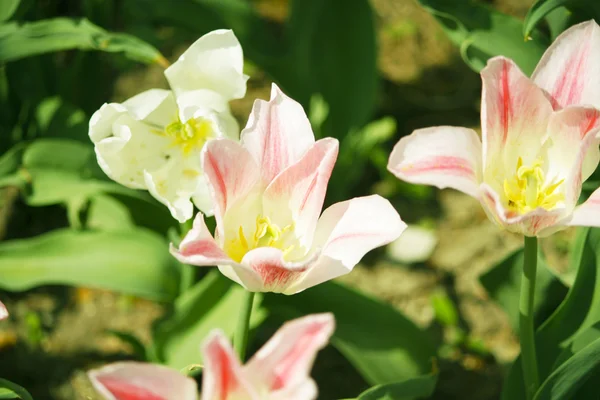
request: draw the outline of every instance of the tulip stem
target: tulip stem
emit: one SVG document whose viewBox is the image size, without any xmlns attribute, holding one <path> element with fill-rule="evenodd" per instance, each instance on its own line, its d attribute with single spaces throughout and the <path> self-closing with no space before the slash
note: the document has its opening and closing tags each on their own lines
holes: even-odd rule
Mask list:
<svg viewBox="0 0 600 400">
<path fill-rule="evenodd" d="M 246 291 L 242 307 L 240 311 L 238 323 L 234 338 L 234 346 L 239 358 L 242 363 L 245 361 L 246 350 L 248 341 L 248 335 L 250 320 L 255 293 L 250 291 Z"/>
<path fill-rule="evenodd" d="M 527 399 L 533 398 L 539 386 L 538 368 L 536 355 L 535 342 L 534 319 L 533 311 L 534 309 L 534 299 L 536 279 L 537 257 L 537 237 L 525 237 L 524 241 L 524 261 L 521 282 L 521 287 L 519 307 L 520 313 L 520 339 L 523 374 L 526 389 Z"/>
</svg>

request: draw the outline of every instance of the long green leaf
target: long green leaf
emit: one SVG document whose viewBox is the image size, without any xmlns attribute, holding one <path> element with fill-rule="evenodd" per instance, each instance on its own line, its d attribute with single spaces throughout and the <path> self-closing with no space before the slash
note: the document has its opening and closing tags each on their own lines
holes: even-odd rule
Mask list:
<svg viewBox="0 0 600 400">
<path fill-rule="evenodd" d="M 2 22 L 8 20 L 14 14 L 17 9 L 19 5 L 21 0 L 2 0 L 0 3 L 0 22 Z"/>
<path fill-rule="evenodd" d="M 513 59 L 526 74 L 531 74 L 548 44 L 543 37 L 535 32 L 531 33 L 533 40 L 524 41 L 522 35 L 522 24 L 519 20 L 496 11 L 479 3 L 471 1 L 463 1 L 457 2 L 445 0 L 419 0 L 420 4 L 438 20 L 451 40 L 460 48 L 463 59 L 472 69 L 478 72 L 484 67 L 488 59 L 494 56 L 502 55 Z"/>
<path fill-rule="evenodd" d="M 332 312 L 336 319 L 336 329 L 331 343 L 352 363 L 368 382 L 375 385 L 391 383 L 420 376 L 429 372 L 431 361 L 435 353 L 435 348 L 430 338 L 401 313 L 390 306 L 356 291 L 334 282 L 327 282 L 293 296 L 275 295 L 266 295 L 263 303 L 267 309 L 285 319 L 293 318 L 312 313 L 325 312 Z"/>
<path fill-rule="evenodd" d="M 410 400 L 423 399 L 432 396 L 436 386 L 438 376 L 436 372 L 432 374 L 426 375 L 410 379 L 400 382 L 377 386 L 369 389 L 361 394 L 356 400 Z"/>
<path fill-rule="evenodd" d="M 373 13 L 368 0 L 330 0 L 323 3 L 318 9 L 319 13 L 315 16 L 318 22 L 312 37 L 311 59 L 312 65 L 310 79 L 316 78 L 318 85 L 316 91 L 321 94 L 330 108 L 326 125 L 328 129 L 327 135 L 342 138 L 353 129 L 359 129 L 371 118 L 375 106 L 379 85 L 377 68 L 376 39 Z M 297 59 L 289 59 L 294 64 Z"/>
<path fill-rule="evenodd" d="M 27 390 L 20 386 L 12 382 L 2 378 L 0 378 L 0 399 L 15 399 L 19 398 L 23 400 L 33 400 L 32 396 L 28 392 Z"/>
<path fill-rule="evenodd" d="M 202 342 L 212 330 L 219 329 L 231 337 L 237 323 L 239 310 L 242 305 L 245 289 L 225 277 L 218 271 L 212 271 L 193 287 L 176 300 L 172 314 L 165 319 L 158 322 L 154 329 L 154 342 L 156 358 L 173 368 L 181 369 L 188 365 L 202 363 L 202 358 L 200 351 Z M 264 318 L 264 314 L 259 307 L 259 301 L 255 301 L 251 323 L 254 327 Z"/>
<path fill-rule="evenodd" d="M 519 249 L 507 257 L 480 277 L 480 281 L 492 299 L 500 305 L 506 312 L 516 333 L 519 328 L 519 302 L 521 273 L 523 265 L 523 250 Z M 535 320 L 541 322 L 539 318 L 554 310 L 566 293 L 566 289 L 561 283 L 549 270 L 542 258 L 538 256 L 538 266 L 536 276 L 536 288 L 534 310 Z"/>
<path fill-rule="evenodd" d="M 85 19 L 77 20 L 65 18 L 52 19 L 21 24 L 11 23 L 0 26 L 0 62 L 7 62 L 44 53 L 71 49 L 92 50 L 111 52 L 120 52 L 130 59 L 146 63 L 158 63 L 166 66 L 166 61 L 157 49 L 141 40 L 130 35 L 119 33 L 110 33 Z"/>
<path fill-rule="evenodd" d="M 577 246 L 572 250 L 572 262 L 576 263 L 579 267 L 570 267 L 577 270 L 577 275 L 574 283 L 562 304 L 538 330 L 536 334 L 536 345 L 540 377 L 543 381 L 551 374 L 552 369 L 563 350 L 569 346 L 578 335 L 596 324 L 600 321 L 600 297 L 598 293 L 600 286 L 600 274 L 598 270 L 600 263 L 600 229 L 585 229 L 588 235 L 583 235 L 581 240 L 577 242 Z M 504 386 L 502 400 L 518 400 L 524 398 L 521 364 L 520 357 L 513 364 Z"/>
<path fill-rule="evenodd" d="M 600 365 L 600 338 L 598 338 L 580 351 L 576 353 L 559 367 L 543 382 L 533 400 L 563 400 L 572 399 L 577 391 L 596 370 Z"/>
<path fill-rule="evenodd" d="M 62 228 L 33 238 L 7 241 L 0 244 L 0 288 L 16 291 L 26 290 L 37 286 L 50 284 L 71 285 L 101 288 L 140 296 L 160 301 L 170 301 L 177 295 L 179 274 L 176 262 L 168 251 L 168 244 L 161 236 L 143 229 L 138 229 L 119 232 L 81 232 Z"/>
</svg>

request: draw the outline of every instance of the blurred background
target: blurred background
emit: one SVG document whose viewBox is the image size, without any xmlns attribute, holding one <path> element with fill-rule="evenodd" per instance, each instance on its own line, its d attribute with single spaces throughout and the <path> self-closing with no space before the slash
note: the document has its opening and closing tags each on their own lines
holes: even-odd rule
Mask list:
<svg viewBox="0 0 600 400">
<path fill-rule="evenodd" d="M 512 57 L 526 73 L 531 73 L 544 50 L 560 32 L 573 23 L 600 15 L 593 1 L 566 1 L 535 15 L 531 0 L 177 0 L 2 0 L 0 7 L 0 187 L 0 298 L 12 312 L 9 320 L 0 323 L 0 376 L 21 384 L 38 399 L 96 399 L 84 373 L 92 367 L 122 359 L 147 359 L 181 367 L 196 353 L 204 331 L 236 320 L 237 289 L 225 279 L 198 268 L 190 290 L 181 290 L 181 267 L 169 256 L 167 243 L 180 237 L 180 228 L 165 208 L 144 192 L 129 190 L 110 181 L 99 169 L 87 133 L 88 117 L 105 102 L 122 101 L 148 88 L 169 88 L 162 71 L 199 37 L 216 28 L 233 28 L 244 49 L 246 74 L 250 75 L 246 98 L 232 102 L 233 113 L 243 127 L 255 98 L 268 99 L 271 81 L 305 106 L 317 137 L 333 136 L 341 141 L 340 153 L 328 191 L 326 204 L 376 192 L 390 199 L 410 228 L 397 243 L 372 253 L 336 286 L 323 286 L 294 297 L 265 296 L 255 323 L 253 348 L 258 348 L 282 321 L 299 313 L 335 310 L 341 336 L 319 356 L 314 373 L 324 399 L 352 398 L 373 384 L 385 382 L 395 370 L 408 376 L 440 370 L 434 399 L 498 399 L 505 371 L 520 351 L 516 335 L 518 272 L 512 268 L 520 256 L 521 239 L 493 227 L 476 201 L 458 193 L 402 183 L 386 171 L 387 157 L 399 138 L 417 128 L 436 125 L 459 125 L 479 129 L 480 71 L 489 57 L 500 54 Z M 537 316 L 541 322 L 560 302 L 574 278 L 565 261 L 574 232 L 566 231 L 541 242 L 550 269 L 540 271 Z M 355 296 L 366 314 L 381 315 L 380 323 L 366 322 L 346 304 L 346 296 Z M 524 40 L 523 21 L 527 15 L 530 40 Z M 378 339 L 395 349 L 374 346 Z"/>
</svg>

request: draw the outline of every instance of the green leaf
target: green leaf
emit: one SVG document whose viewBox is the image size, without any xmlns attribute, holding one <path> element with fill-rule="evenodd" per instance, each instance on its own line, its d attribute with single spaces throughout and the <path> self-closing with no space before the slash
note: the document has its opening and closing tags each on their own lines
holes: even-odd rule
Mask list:
<svg viewBox="0 0 600 400">
<path fill-rule="evenodd" d="M 510 255 L 480 277 L 480 281 L 492 299 L 500 305 L 507 313 L 512 326 L 515 332 L 519 332 L 519 303 L 521 274 L 523 263 L 523 250 L 519 249 Z M 541 322 L 540 318 L 555 308 L 566 293 L 566 289 L 561 283 L 549 270 L 542 258 L 538 256 L 538 265 L 536 273 L 536 288 L 534 308 L 534 314 L 537 321 Z"/>
<path fill-rule="evenodd" d="M 313 35 L 312 58 L 313 75 L 318 84 L 317 90 L 330 107 L 328 118 L 328 135 L 340 138 L 344 136 L 352 129 L 358 129 L 370 119 L 374 110 L 377 94 L 379 87 L 377 68 L 376 40 L 373 13 L 368 0 L 330 0 L 323 3 L 319 8 L 316 30 Z"/>
<path fill-rule="evenodd" d="M 20 24 L 16 23 L 11 23 L 0 26 L 0 62 L 7 62 L 44 53 L 73 49 L 88 50 L 95 50 L 109 52 L 120 52 L 130 59 L 146 63 L 158 63 L 166 66 L 166 61 L 157 49 L 141 40 L 130 35 L 119 33 L 110 33 L 85 19 L 77 20 L 65 18 L 51 19 Z"/>
<path fill-rule="evenodd" d="M 208 274 L 199 282 L 176 300 L 172 315 L 158 323 L 154 329 L 154 341 L 156 357 L 167 365 L 177 369 L 181 369 L 188 365 L 202 363 L 200 348 L 203 341 L 213 329 L 221 329 L 227 336 L 231 337 L 238 321 L 238 314 L 243 302 L 245 289 L 222 275 L 216 268 Z M 251 325 L 254 326 L 261 322 L 265 315 L 260 309 L 260 302 L 257 298 L 254 304 Z"/>
<path fill-rule="evenodd" d="M 528 75 L 532 73 L 548 44 L 544 37 L 535 32 L 531 33 L 533 40 L 525 41 L 522 35 L 522 24 L 519 20 L 496 11 L 482 4 L 471 1 L 465 1 L 457 2 L 445 0 L 419 0 L 420 4 L 438 20 L 449 37 L 460 49 L 464 61 L 474 70 L 478 72 L 484 67 L 488 59 L 494 56 L 503 55 L 515 61 L 523 71 Z"/>
<path fill-rule="evenodd" d="M 437 373 L 421 376 L 400 382 L 382 385 L 371 388 L 359 395 L 358 400 L 413 400 L 425 398 L 432 396 L 436 386 L 438 377 Z"/>
<path fill-rule="evenodd" d="M 313 313 L 332 312 L 336 319 L 336 329 L 331 342 L 357 369 L 371 385 L 386 384 L 416 377 L 429 372 L 431 361 L 435 354 L 435 348 L 430 337 L 399 312 L 390 306 L 356 291 L 334 282 L 327 282 L 292 296 L 266 294 L 263 302 L 266 308 L 286 320 Z"/>
<path fill-rule="evenodd" d="M 32 396 L 22 387 L 14 383 L 0 377 L 0 399 L 16 399 L 29 400 L 33 400 Z"/>
<path fill-rule="evenodd" d="M 563 351 L 570 346 L 581 333 L 596 325 L 600 320 L 600 297 L 597 292 L 600 287 L 600 275 L 598 267 L 600 263 L 600 229 L 579 229 L 583 231 L 583 240 L 577 241 L 570 260 L 577 265 L 570 267 L 577 270 L 577 276 L 565 299 L 558 309 L 544 323 L 538 330 L 536 334 L 536 342 L 539 370 L 541 380 L 545 380 L 552 372 L 553 367 Z M 521 361 L 517 358 L 512 366 L 502 393 L 502 400 L 518 400 L 523 398 L 523 387 Z"/>
<path fill-rule="evenodd" d="M 55 284 L 101 288 L 148 298 L 159 301 L 168 301 L 174 299 L 178 291 L 179 277 L 176 261 L 169 253 L 168 244 L 162 237 L 152 232 L 142 229 L 118 232 L 83 232 L 66 229 L 61 229 L 32 238 L 7 241 L 0 243 L 0 288 L 13 291 L 26 290 L 40 285 Z"/>
<path fill-rule="evenodd" d="M 3 22 L 11 18 L 11 17 L 15 12 L 20 4 L 20 0 L 2 0 L 0 3 L 0 22 Z"/>
<path fill-rule="evenodd" d="M 90 143 L 87 135 L 88 127 L 88 118 L 83 111 L 74 106 L 67 103 L 60 97 L 54 96 L 43 100 L 38 106 L 36 110 L 36 120 L 41 131 L 41 135 L 48 137 L 48 136 L 77 139 L 86 143 Z"/>
<path fill-rule="evenodd" d="M 536 394 L 533 400 L 565 400 L 574 398 L 578 388 L 582 386 L 592 373 L 597 372 L 597 369 L 600 365 L 600 338 L 598 338 L 575 354 L 556 369 L 551 374 L 542 384 Z"/>
<path fill-rule="evenodd" d="M 40 206 L 63 203 L 82 206 L 88 198 L 99 193 L 110 193 L 128 196 L 146 201 L 150 201 L 147 195 L 138 191 L 126 188 L 114 182 L 105 180 L 102 173 L 99 169 L 91 144 L 68 139 L 49 138 L 36 140 L 28 146 L 23 155 L 23 172 L 27 174 L 32 187 L 26 197 L 27 203 L 32 206 Z M 55 156 L 60 153 L 60 157 Z"/>
<path fill-rule="evenodd" d="M 579 9 L 587 11 L 585 19 L 596 17 L 600 17 L 600 4 L 595 0 L 537 0 L 531 7 L 528 12 L 523 25 L 523 33 L 525 38 L 529 37 L 531 33 L 541 21 L 559 8 L 564 7 L 563 16 L 568 17 L 566 14 L 571 14 L 571 12 L 567 10 Z"/>
</svg>

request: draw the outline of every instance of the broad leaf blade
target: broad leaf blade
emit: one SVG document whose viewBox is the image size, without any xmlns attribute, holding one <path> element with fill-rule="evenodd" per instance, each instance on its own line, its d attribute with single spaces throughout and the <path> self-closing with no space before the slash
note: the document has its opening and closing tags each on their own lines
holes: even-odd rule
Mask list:
<svg viewBox="0 0 600 400">
<path fill-rule="evenodd" d="M 33 238 L 7 241 L 0 244 L 0 288 L 15 291 L 26 290 L 40 285 L 55 284 L 92 287 L 106 289 L 139 296 L 159 301 L 168 301 L 173 299 L 178 292 L 179 274 L 176 262 L 168 251 L 168 244 L 161 236 L 143 229 L 136 229 L 120 232 L 81 232 L 62 228 Z"/>
<path fill-rule="evenodd" d="M 519 332 L 519 302 L 521 273 L 523 266 L 523 249 L 518 249 L 480 277 L 480 281 L 494 301 L 498 303 L 507 313 L 512 326 L 515 332 Z M 549 270 L 542 258 L 538 256 L 538 267 L 536 273 L 536 288 L 534 308 L 534 313 L 536 320 L 541 322 L 540 318 L 554 310 L 566 293 L 566 289 L 561 283 Z"/>
<path fill-rule="evenodd" d="M 390 306 L 356 291 L 334 282 L 327 282 L 293 296 L 276 295 L 272 294 L 266 295 L 263 303 L 267 309 L 285 319 L 289 319 L 312 313 L 332 312 L 336 319 L 336 329 L 331 342 L 357 369 L 371 385 L 386 384 L 419 376 L 429 372 L 432 357 L 435 355 L 435 348 L 430 338 L 401 313 Z"/>
<path fill-rule="evenodd" d="M 582 240 L 578 241 L 572 252 L 572 262 L 576 263 L 579 267 L 570 267 L 577 270 L 577 275 L 574 283 L 562 304 L 538 330 L 536 334 L 536 344 L 540 377 L 543 381 L 550 375 L 552 369 L 563 350 L 568 347 L 577 335 L 595 325 L 600 321 L 600 297 L 596 291 L 600 286 L 600 274 L 598 270 L 600 263 L 600 229 L 582 229 L 588 234 L 582 236 Z M 522 399 L 524 393 L 520 357 L 513 364 L 505 384 L 502 395 L 503 400 L 515 400 Z"/>
<path fill-rule="evenodd" d="M 543 382 L 533 400 L 563 400 L 572 399 L 576 392 L 597 369 L 600 365 L 600 337 L 575 354 L 561 365 Z"/>
<path fill-rule="evenodd" d="M 213 270 L 192 288 L 179 297 L 175 303 L 172 315 L 156 324 L 154 331 L 155 351 L 157 358 L 173 368 L 181 369 L 190 364 L 197 364 L 202 362 L 202 356 L 200 352 L 202 342 L 213 329 L 221 329 L 227 336 L 231 336 L 237 324 L 238 314 L 243 302 L 245 289 L 225 277 L 217 270 Z M 251 324 L 255 325 L 264 318 L 264 313 L 259 310 L 259 301 L 255 300 Z"/>
</svg>

